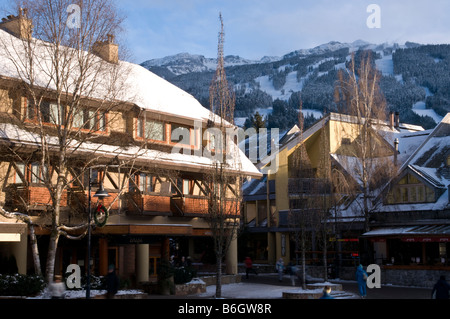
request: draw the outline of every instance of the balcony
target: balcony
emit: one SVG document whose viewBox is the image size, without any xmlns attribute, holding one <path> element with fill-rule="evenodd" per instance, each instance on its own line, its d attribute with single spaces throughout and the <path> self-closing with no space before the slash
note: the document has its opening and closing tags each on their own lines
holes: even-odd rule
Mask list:
<svg viewBox="0 0 450 319">
<path fill-rule="evenodd" d="M 127 206 L 129 214 L 163 214 L 177 216 L 204 217 L 208 214 L 209 206 L 209 199 L 205 196 L 185 195 L 184 196 L 154 193 L 149 193 L 131 192 L 126 195 L 127 201 Z M 227 203 L 226 211 L 240 214 L 240 204 L 230 200 Z"/>
<path fill-rule="evenodd" d="M 10 184 L 5 191 L 5 199 L 6 197 L 5 207 L 13 211 L 33 211 L 37 212 L 42 211 L 47 211 L 49 207 L 53 204 L 50 192 L 47 188 L 41 184 L 29 184 L 28 186 L 23 184 Z M 88 201 L 87 191 L 85 191 L 81 188 L 73 188 L 66 191 L 64 191 L 61 198 L 60 205 L 63 208 L 70 208 L 70 209 L 80 213 L 85 213 Z M 118 201 L 114 201 L 118 193 L 110 192 L 111 196 L 104 199 L 103 204 L 111 209 L 118 209 Z M 91 191 L 91 196 L 95 195 L 95 190 Z"/>
</svg>

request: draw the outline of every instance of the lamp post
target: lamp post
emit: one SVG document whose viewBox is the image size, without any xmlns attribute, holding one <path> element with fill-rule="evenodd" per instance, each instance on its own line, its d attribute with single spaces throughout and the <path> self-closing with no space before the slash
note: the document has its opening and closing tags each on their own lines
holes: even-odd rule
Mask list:
<svg viewBox="0 0 450 319">
<path fill-rule="evenodd" d="M 90 266 L 91 258 L 91 223 L 92 219 L 91 200 L 91 183 L 92 185 L 91 178 L 92 168 L 89 168 L 89 172 L 88 195 L 88 256 L 87 275 L 86 298 L 86 299 L 90 299 L 90 290 L 91 264 Z M 102 182 L 100 182 L 100 186 L 96 193 L 92 196 L 97 198 L 102 199 L 110 196 L 107 191 L 104 190 Z"/>
</svg>

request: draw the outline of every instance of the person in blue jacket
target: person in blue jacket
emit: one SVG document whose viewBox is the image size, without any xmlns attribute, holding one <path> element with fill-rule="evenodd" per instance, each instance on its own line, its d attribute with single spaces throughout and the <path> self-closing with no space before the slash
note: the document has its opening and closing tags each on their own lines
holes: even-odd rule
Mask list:
<svg viewBox="0 0 450 319">
<path fill-rule="evenodd" d="M 361 298 L 365 298 L 366 296 L 366 280 L 368 276 L 367 272 L 364 270 L 362 265 L 360 265 L 357 267 L 356 274 L 356 278 L 358 285 L 358 287 Z"/>
<path fill-rule="evenodd" d="M 334 297 L 332 297 L 330 293 L 331 293 L 331 287 L 329 286 L 325 286 L 323 290 L 323 295 L 319 298 L 322 299 L 334 299 Z"/>
</svg>

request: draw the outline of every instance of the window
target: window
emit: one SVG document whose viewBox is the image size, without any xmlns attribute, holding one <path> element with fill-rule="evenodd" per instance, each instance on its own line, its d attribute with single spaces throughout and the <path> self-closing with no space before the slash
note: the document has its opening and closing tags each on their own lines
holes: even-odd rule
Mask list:
<svg viewBox="0 0 450 319">
<path fill-rule="evenodd" d="M 164 123 L 158 121 L 150 120 L 146 120 L 142 118 L 139 118 L 137 122 L 137 136 L 141 138 L 144 138 L 157 141 L 164 141 L 165 139 L 164 128 L 165 127 Z"/>
<path fill-rule="evenodd" d="M 63 123 L 65 116 L 65 107 L 61 105 L 60 107 L 55 103 L 50 102 L 46 101 L 42 101 L 39 108 L 40 109 L 41 119 L 43 123 L 48 123 L 60 125 Z M 37 107 L 29 103 L 27 107 L 26 117 L 28 120 L 37 121 L 38 119 L 37 114 L 38 116 Z"/>
<path fill-rule="evenodd" d="M 22 176 L 26 179 L 26 167 L 24 163 L 17 163 L 16 166 L 16 170 L 17 168 L 18 172 L 16 171 L 15 179 L 15 183 L 24 183 L 27 181 L 22 180 L 22 179 L 19 173 L 20 172 Z"/>
<path fill-rule="evenodd" d="M 450 155 L 448 155 L 446 159 L 446 165 L 450 167 Z"/>
<path fill-rule="evenodd" d="M 132 192 L 138 189 L 141 193 L 155 192 L 156 185 L 156 178 L 151 175 L 147 173 L 141 173 L 143 172 L 139 173 L 132 174 L 129 180 L 129 191 Z"/>
<path fill-rule="evenodd" d="M 38 183 L 43 183 L 48 177 L 48 167 L 46 166 L 41 166 L 39 162 L 38 164 L 37 162 L 31 164 L 31 170 L 30 179 L 31 183 L 40 184 Z"/>
<path fill-rule="evenodd" d="M 394 187 L 388 194 L 387 199 L 388 204 L 411 203 L 416 203 L 435 202 L 435 192 L 432 188 L 427 186 L 423 184 L 414 176 L 410 174 L 406 174 Z"/>
<path fill-rule="evenodd" d="M 73 123 L 73 127 L 87 129 L 85 130 L 100 131 L 106 131 L 106 112 L 98 110 L 88 109 L 80 109 L 74 112 Z"/>
<path fill-rule="evenodd" d="M 142 192 L 153 192 L 154 190 L 154 180 L 152 176 L 148 174 L 144 173 L 140 173 L 138 176 L 138 180 L 137 183 L 139 186 L 139 190 Z"/>
<path fill-rule="evenodd" d="M 190 194 L 191 187 L 190 180 L 186 179 L 179 178 L 177 179 L 176 180 L 176 187 L 173 187 L 172 188 L 172 194 L 176 194 L 178 193 L 176 188 L 177 187 L 181 192 L 183 195 L 187 195 Z"/>
</svg>

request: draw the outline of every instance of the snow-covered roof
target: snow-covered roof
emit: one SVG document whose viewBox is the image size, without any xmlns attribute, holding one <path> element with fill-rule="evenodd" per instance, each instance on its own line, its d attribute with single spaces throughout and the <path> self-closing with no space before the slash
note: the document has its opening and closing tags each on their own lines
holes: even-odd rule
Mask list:
<svg viewBox="0 0 450 319">
<path fill-rule="evenodd" d="M 439 211 L 448 208 L 450 204 L 449 201 L 448 187 L 450 184 L 450 170 L 446 163 L 446 156 L 450 155 L 450 113 L 448 113 L 438 125 L 427 134 L 422 136 L 423 141 L 414 151 L 410 157 L 405 161 L 399 171 L 401 175 L 405 171 L 411 172 L 428 184 L 436 189 L 440 189 L 439 196 L 435 202 L 431 203 L 408 203 L 385 205 L 383 204 L 376 210 L 386 212 L 409 211 Z M 421 136 L 417 133 L 417 137 Z"/>
<path fill-rule="evenodd" d="M 203 106 L 191 95 L 139 65 L 132 63 L 121 61 L 116 65 L 119 75 L 118 81 L 112 79 L 116 74 L 100 65 L 105 65 L 100 57 L 93 57 L 93 68 L 99 68 L 91 72 L 93 77 L 85 81 L 89 84 L 81 95 L 85 94 L 89 98 L 104 100 L 112 99 L 134 104 L 144 109 L 160 113 L 164 113 L 195 120 L 206 121 L 213 118 L 213 114 Z M 21 80 L 28 81 L 28 76 L 24 70 L 26 58 L 23 41 L 5 31 L 0 29 L 0 76 Z M 52 90 L 56 88 L 55 81 L 55 71 L 52 65 L 51 54 L 53 45 L 33 38 L 32 42 L 34 63 L 34 85 Z M 64 68 L 71 71 L 71 78 L 67 83 L 74 88 L 68 92 L 74 92 L 77 77 L 79 71 L 77 67 L 78 59 L 74 58 L 68 61 L 71 67 Z M 117 93 L 111 94 L 111 84 L 116 86 Z M 88 52 L 80 52 L 84 55 Z M 96 73 L 98 69 L 101 73 Z"/>
<path fill-rule="evenodd" d="M 203 106 L 191 95 L 139 65 L 123 61 L 119 61 L 117 65 L 105 68 L 105 63 L 100 57 L 92 56 L 92 61 L 95 66 L 91 76 L 86 79 L 87 86 L 80 94 L 92 99 L 120 101 L 133 104 L 143 109 L 156 113 L 171 115 L 178 118 L 204 122 L 212 120 L 218 123 L 221 119 Z M 100 145 L 92 143 L 83 143 L 78 151 L 93 151 L 107 155 L 134 156 L 138 153 L 142 153 L 142 159 L 146 158 L 150 160 L 182 165 L 186 167 L 204 167 L 212 164 L 212 159 L 206 157 L 187 154 L 166 153 L 153 150 L 142 151 L 132 147 L 126 148 L 108 145 Z M 27 73 L 24 71 L 26 58 L 24 47 L 24 41 L 0 29 L 0 78 L 31 82 Z M 51 90 L 56 90 L 55 73 L 52 62 L 52 44 L 32 38 L 34 64 L 35 68 L 33 82 L 35 86 Z M 34 145 L 39 141 L 39 136 L 10 124 L 3 124 L 0 130 L 0 136 L 4 139 Z M 236 151 L 229 162 L 229 169 L 240 169 L 236 166 L 241 165 L 240 171 L 257 177 L 262 176 L 251 162 L 236 146 Z M 69 71 L 68 92 L 74 92 L 75 85 L 79 70 L 77 67 L 78 59 L 74 58 L 67 61 L 71 66 L 65 69 Z M 67 48 L 70 53 L 75 52 L 81 56 L 89 53 Z M 50 145 L 58 145 L 57 141 L 49 137 Z M 118 75 L 116 83 L 112 78 Z M 225 121 L 225 125 L 229 124 Z"/>
<path fill-rule="evenodd" d="M 112 158 L 117 157 L 125 159 L 131 159 L 136 158 L 136 160 L 154 164 L 166 165 L 170 167 L 176 166 L 188 170 L 194 170 L 203 171 L 206 169 L 211 168 L 214 162 L 214 158 L 206 156 L 194 155 L 172 152 L 170 153 L 157 150 L 145 149 L 135 146 L 126 147 L 88 142 L 80 143 L 74 140 L 72 140 L 72 150 L 81 155 L 82 153 L 93 154 L 99 157 Z M 26 146 L 39 147 L 41 138 L 40 135 L 23 129 L 13 124 L 5 123 L 0 123 L 0 139 L 8 143 L 15 143 L 21 146 Z M 261 173 L 237 146 L 233 144 L 234 150 L 229 151 L 238 155 L 227 158 L 227 169 L 231 172 L 256 177 L 260 177 Z M 47 136 L 47 140 L 50 150 L 58 148 L 59 143 L 57 137 Z"/>
<path fill-rule="evenodd" d="M 389 227 L 385 227 L 379 228 L 366 232 L 362 236 L 366 237 L 389 236 L 400 236 L 429 235 L 450 235 L 450 225 L 417 225 L 415 226 L 407 226 Z"/>
</svg>

